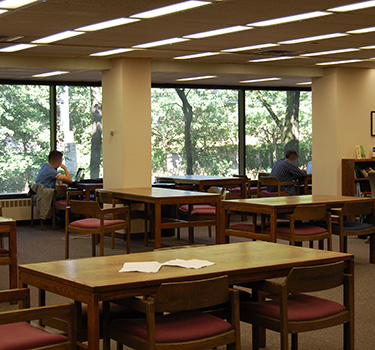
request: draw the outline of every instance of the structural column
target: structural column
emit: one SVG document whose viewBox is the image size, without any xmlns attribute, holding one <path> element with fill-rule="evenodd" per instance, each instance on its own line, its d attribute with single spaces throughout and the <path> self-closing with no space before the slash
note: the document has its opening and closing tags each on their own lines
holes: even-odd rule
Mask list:
<svg viewBox="0 0 375 350">
<path fill-rule="evenodd" d="M 375 69 L 341 68 L 332 68 L 326 70 L 323 77 L 313 79 L 312 89 L 313 121 L 312 157 L 313 163 L 313 194 L 341 194 L 341 158 L 356 158 L 355 145 L 363 145 L 368 158 L 372 157 L 372 149 L 375 145 L 375 138 L 370 135 L 370 112 L 375 110 Z"/>
<path fill-rule="evenodd" d="M 151 62 L 147 59 L 121 59 L 113 59 L 112 69 L 103 72 L 102 81 L 103 107 L 103 166 L 104 188 L 127 188 L 151 186 Z"/>
</svg>

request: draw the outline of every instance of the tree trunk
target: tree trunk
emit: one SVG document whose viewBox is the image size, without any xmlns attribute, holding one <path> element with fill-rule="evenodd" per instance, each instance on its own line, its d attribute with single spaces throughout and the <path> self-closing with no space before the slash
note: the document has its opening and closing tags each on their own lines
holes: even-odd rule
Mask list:
<svg viewBox="0 0 375 350">
<path fill-rule="evenodd" d="M 102 133 L 102 117 L 101 104 L 100 91 L 99 87 L 90 87 L 91 101 L 92 128 L 91 154 L 90 165 L 90 178 L 99 178 L 100 171 L 101 157 Z"/>
<path fill-rule="evenodd" d="M 294 149 L 298 154 L 299 148 L 299 113 L 300 91 L 287 91 L 287 104 L 285 121 L 283 130 L 284 146 L 284 151 L 290 149 Z"/>
<path fill-rule="evenodd" d="M 185 93 L 185 89 L 175 89 L 182 102 L 182 106 L 185 122 L 185 149 L 187 165 L 186 172 L 187 175 L 193 175 L 193 148 L 191 140 L 191 127 L 193 116 L 192 106 L 188 103 L 187 97 Z"/>
</svg>

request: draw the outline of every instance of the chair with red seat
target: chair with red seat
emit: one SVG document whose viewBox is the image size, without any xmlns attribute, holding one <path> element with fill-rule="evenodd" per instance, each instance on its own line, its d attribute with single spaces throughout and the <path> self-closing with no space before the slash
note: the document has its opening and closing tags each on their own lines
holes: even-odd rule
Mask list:
<svg viewBox="0 0 375 350">
<path fill-rule="evenodd" d="M 107 233 L 111 233 L 118 230 L 125 230 L 127 233 L 127 253 L 131 252 L 130 251 L 129 217 L 129 212 L 127 207 L 122 207 L 102 209 L 96 201 L 83 201 L 71 200 L 70 203 L 66 210 L 65 239 L 65 258 L 69 259 L 69 233 L 72 232 L 82 234 L 92 234 L 92 256 L 95 256 L 96 235 L 100 240 L 100 255 L 104 256 L 104 235 Z M 122 213 L 127 209 L 127 215 L 126 213 L 127 220 L 106 220 L 105 215 L 112 214 Z M 70 222 L 70 214 L 85 215 L 87 217 L 80 219 Z"/>
<path fill-rule="evenodd" d="M 257 188 L 257 196 L 260 197 L 270 197 L 285 196 L 289 196 L 290 194 L 286 191 L 281 190 L 281 187 L 284 186 L 295 185 L 297 189 L 297 194 L 299 194 L 299 190 L 298 181 L 292 181 L 280 182 L 276 177 L 266 176 L 260 176 L 258 181 Z M 277 191 L 269 191 L 267 187 L 277 187 Z"/>
<path fill-rule="evenodd" d="M 145 317 L 140 319 L 119 319 L 109 322 L 106 316 L 108 312 L 107 302 L 104 303 L 104 333 L 103 342 L 105 350 L 109 350 L 111 339 L 137 350 L 148 349 L 169 349 L 190 350 L 207 349 L 232 343 L 233 349 L 240 349 L 240 341 L 239 306 L 238 291 L 228 288 L 228 276 L 214 278 L 193 281 L 170 283 L 162 283 L 155 296 L 144 299 L 132 299 L 128 301 L 129 307 L 145 313 Z M 226 308 L 225 319 L 200 311 L 202 309 L 224 304 Z"/>
<path fill-rule="evenodd" d="M 9 350 L 13 349 L 22 350 L 40 350 L 44 349 L 53 350 L 72 350 L 76 349 L 76 316 L 75 311 L 76 309 L 74 304 L 67 304 L 50 306 L 33 308 L 29 308 L 30 302 L 30 294 L 29 289 L 14 289 L 12 290 L 0 291 L 0 303 L 10 302 L 13 303 L 20 301 L 26 308 L 19 310 L 4 311 L 0 312 L 0 350 Z M 34 326 L 29 321 L 53 317 L 55 316 L 66 317 L 68 326 L 67 328 L 68 332 L 67 336 L 51 333 Z"/>
<path fill-rule="evenodd" d="M 253 283 L 248 285 L 252 287 L 253 295 L 258 301 L 241 303 L 240 313 L 241 321 L 252 324 L 253 350 L 258 350 L 260 346 L 260 328 L 265 328 L 280 332 L 280 350 L 288 350 L 288 333 L 292 338 L 292 350 L 298 350 L 298 333 L 331 327 L 339 324 L 344 324 L 344 349 L 354 350 L 354 288 L 353 275 L 344 273 L 344 262 L 330 264 L 306 267 L 296 267 L 292 269 L 288 276 L 283 282 L 265 281 Z M 304 293 L 321 291 L 335 288 L 343 286 L 343 304 L 327 299 Z M 267 293 L 267 299 L 259 298 L 262 292 Z"/>
</svg>

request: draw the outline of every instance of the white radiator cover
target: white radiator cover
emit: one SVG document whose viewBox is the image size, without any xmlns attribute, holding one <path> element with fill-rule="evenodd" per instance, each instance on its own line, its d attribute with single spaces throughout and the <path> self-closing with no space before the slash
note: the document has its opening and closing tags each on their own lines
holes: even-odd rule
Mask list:
<svg viewBox="0 0 375 350">
<path fill-rule="evenodd" d="M 0 206 L 2 209 L 2 216 L 9 217 L 19 221 L 24 220 L 31 220 L 31 198 L 19 198 L 17 199 L 8 199 L 0 200 Z M 40 217 L 34 207 L 34 219 L 38 219 Z"/>
</svg>

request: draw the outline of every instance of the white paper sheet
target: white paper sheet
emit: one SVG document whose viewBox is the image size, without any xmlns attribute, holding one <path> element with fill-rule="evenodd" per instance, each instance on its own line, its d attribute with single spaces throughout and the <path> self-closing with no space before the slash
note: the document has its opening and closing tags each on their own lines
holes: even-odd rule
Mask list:
<svg viewBox="0 0 375 350">
<path fill-rule="evenodd" d="M 158 272 L 162 265 L 159 262 L 155 261 L 150 261 L 146 262 L 128 262 L 124 263 L 123 267 L 118 271 L 120 272 L 139 272 L 154 273 Z"/>
<path fill-rule="evenodd" d="M 216 264 L 215 263 L 205 260 L 193 259 L 187 260 L 179 259 L 175 259 L 166 262 L 161 265 L 166 266 L 175 266 L 187 268 L 192 268 L 197 269 L 209 266 Z"/>
</svg>

